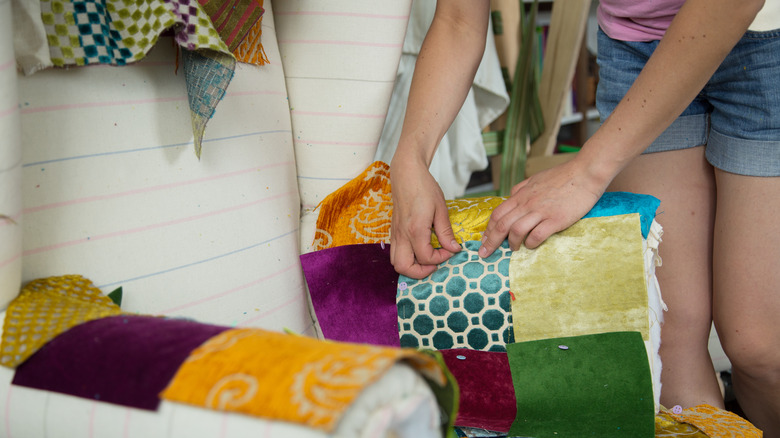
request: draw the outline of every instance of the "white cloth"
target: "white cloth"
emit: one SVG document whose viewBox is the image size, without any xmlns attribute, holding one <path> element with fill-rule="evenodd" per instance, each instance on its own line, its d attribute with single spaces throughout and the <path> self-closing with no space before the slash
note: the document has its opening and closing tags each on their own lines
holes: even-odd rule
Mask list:
<svg viewBox="0 0 780 438">
<path fill-rule="evenodd" d="M 16 62 L 25 75 L 29 75 L 46 68 L 53 67 L 50 55 L 46 32 L 41 17 L 40 0 L 11 0 L 13 16 L 13 43 L 16 56 Z"/>
<path fill-rule="evenodd" d="M 458 115 L 440 143 L 430 167 L 431 173 L 441 187 L 446 199 L 452 199 L 463 195 L 472 173 L 486 168 L 488 163 L 481 135 L 481 131 L 504 112 L 509 103 L 509 97 L 506 90 L 495 45 L 491 26 L 489 27 L 486 48 L 471 89 Z M 387 116 L 375 159 L 390 163 L 395 152 L 400 135 L 416 60 L 423 40 L 432 21 L 436 2 L 416 0 L 413 4 L 395 84 Z"/>
</svg>

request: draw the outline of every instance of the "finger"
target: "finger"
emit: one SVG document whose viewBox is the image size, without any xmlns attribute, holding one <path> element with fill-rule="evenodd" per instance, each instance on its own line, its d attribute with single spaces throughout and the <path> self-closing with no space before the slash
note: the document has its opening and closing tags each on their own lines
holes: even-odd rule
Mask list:
<svg viewBox="0 0 780 438">
<path fill-rule="evenodd" d="M 525 179 L 511 188 L 510 196 L 514 195 L 520 190 L 528 183 L 529 179 Z"/>
<path fill-rule="evenodd" d="M 480 257 L 488 257 L 499 247 L 508 236 L 514 223 L 521 219 L 526 214 L 519 208 L 515 207 L 505 211 L 495 211 L 506 204 L 511 207 L 510 203 L 504 203 L 496 209 L 491 217 L 487 228 L 483 236 L 482 243 L 479 253 Z"/>
<path fill-rule="evenodd" d="M 527 238 L 527 236 L 542 220 L 540 215 L 536 213 L 530 213 L 515 221 L 511 226 L 507 238 L 509 242 L 510 249 L 513 251 L 517 251 Z"/>
<path fill-rule="evenodd" d="M 543 220 L 530 231 L 525 239 L 525 246 L 530 249 L 536 248 L 544 242 L 548 238 L 554 234 L 568 227 L 566 225 L 554 220 Z"/>
<path fill-rule="evenodd" d="M 450 253 L 455 253 L 461 250 L 461 247 L 458 243 L 453 232 L 447 209 L 446 204 L 437 209 L 435 214 L 433 223 L 434 231 L 442 247 Z"/>
<path fill-rule="evenodd" d="M 410 244 L 408 240 L 398 239 L 391 243 L 391 262 L 398 273 L 412 278 L 419 279 L 423 278 L 431 274 L 437 267 L 437 265 L 425 265 L 421 264 L 416 261 Z"/>
</svg>

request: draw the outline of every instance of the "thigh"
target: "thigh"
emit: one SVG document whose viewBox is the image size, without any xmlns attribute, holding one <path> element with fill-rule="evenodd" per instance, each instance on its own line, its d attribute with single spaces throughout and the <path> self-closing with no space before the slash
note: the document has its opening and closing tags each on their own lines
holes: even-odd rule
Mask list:
<svg viewBox="0 0 780 438">
<path fill-rule="evenodd" d="M 714 181 L 713 170 L 704 157 L 704 146 L 686 149 L 647 154 L 637 157 L 613 182 L 609 190 L 628 191 L 653 195 L 661 200 L 656 219 L 663 227 L 663 239 L 658 251 L 663 265 L 656 271 L 663 298 L 669 308 L 665 318 L 665 326 L 675 326 L 681 329 L 680 335 L 695 343 L 707 343 L 711 324 L 711 266 L 712 232 L 714 217 Z"/>
<path fill-rule="evenodd" d="M 750 355 L 763 354 L 780 359 L 780 325 L 776 324 L 780 312 L 780 234 L 777 229 L 780 215 L 780 177 L 755 177 L 738 175 L 720 170 L 716 170 L 718 197 L 718 208 L 715 226 L 714 259 L 714 306 L 716 327 L 725 349 L 733 362 L 740 362 L 740 353 L 750 351 Z"/>
</svg>

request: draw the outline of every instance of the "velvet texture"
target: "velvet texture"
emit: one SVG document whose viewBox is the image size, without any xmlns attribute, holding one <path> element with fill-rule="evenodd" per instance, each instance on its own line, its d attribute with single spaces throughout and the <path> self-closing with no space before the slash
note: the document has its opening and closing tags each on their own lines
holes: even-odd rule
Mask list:
<svg viewBox="0 0 780 438">
<path fill-rule="evenodd" d="M 400 343 L 399 339 L 395 292 L 397 286 L 398 276 L 390 261 L 390 249 L 388 244 L 384 248 L 379 244 L 360 244 L 333 247 L 301 255 L 300 259 L 309 289 L 313 307 L 325 339 L 398 347 Z"/>
<path fill-rule="evenodd" d="M 120 315 L 90 321 L 74 327 L 53 339 L 25 362 L 17 368 L 13 381 L 17 385 L 61 393 L 148 410 L 156 410 L 159 404 L 159 394 L 169 383 L 180 366 L 192 351 L 210 338 L 229 328 L 203 324 L 190 321 L 146 316 Z"/>
<path fill-rule="evenodd" d="M 524 342 L 507 345 L 509 362 L 517 398 L 517 416 L 510 430 L 509 436 L 556 437 L 576 437 L 585 435 L 604 438 L 613 437 L 650 438 L 655 436 L 654 415 L 655 411 L 650 371 L 643 340 L 639 332 L 616 332 Z"/>
<path fill-rule="evenodd" d="M 630 193 L 628 192 L 605 192 L 596 204 L 583 218 L 601 217 L 637 213 L 640 215 L 640 220 L 642 236 L 647 238 L 650 227 L 655 217 L 657 208 L 660 204 L 660 200 L 650 195 Z"/>
<path fill-rule="evenodd" d="M 460 404 L 455 426 L 480 428 L 498 432 L 507 432 L 510 428 L 515 417 L 517 408 L 514 389 L 507 354 L 503 352 L 480 351 L 465 349 L 453 349 L 449 350 L 439 350 L 447 366 L 457 382 L 460 390 Z"/>
</svg>

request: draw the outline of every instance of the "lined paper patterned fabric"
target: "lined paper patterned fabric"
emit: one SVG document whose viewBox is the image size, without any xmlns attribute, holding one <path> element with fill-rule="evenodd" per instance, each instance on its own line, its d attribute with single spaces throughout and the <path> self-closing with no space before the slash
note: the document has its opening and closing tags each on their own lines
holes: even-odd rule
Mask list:
<svg viewBox="0 0 780 438">
<path fill-rule="evenodd" d="M 4 308 L 17 294 L 20 286 L 22 267 L 21 259 L 22 247 L 22 146 L 20 134 L 20 116 L 12 32 L 12 13 L 10 0 L 0 0 L 0 308 Z"/>
<path fill-rule="evenodd" d="M 277 30 L 289 95 L 300 191 L 303 210 L 301 237 L 302 253 L 311 251 L 317 217 L 314 209 L 325 197 L 358 175 L 371 164 L 380 138 L 392 91 L 411 5 L 410 0 L 396 1 L 371 0 L 358 2 L 342 0 L 324 2 L 313 0 L 284 0 L 274 2 Z"/>
<path fill-rule="evenodd" d="M 171 39 L 158 44 L 143 61 L 117 69 L 97 66 L 57 71 L 50 70 L 19 78 L 23 144 L 23 221 L 24 227 L 23 280 L 75 272 L 91 279 L 104 293 L 122 285 L 124 292 L 123 309 L 132 312 L 191 317 L 203 322 L 290 330 L 313 334 L 298 255 L 299 201 L 285 84 L 275 37 L 273 15 L 266 13 L 264 46 L 271 62 L 263 67 L 241 64 L 203 140 L 210 145 L 199 162 L 191 152 L 192 136 L 184 77 L 174 74 L 175 53 Z"/>
</svg>

